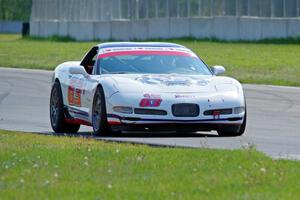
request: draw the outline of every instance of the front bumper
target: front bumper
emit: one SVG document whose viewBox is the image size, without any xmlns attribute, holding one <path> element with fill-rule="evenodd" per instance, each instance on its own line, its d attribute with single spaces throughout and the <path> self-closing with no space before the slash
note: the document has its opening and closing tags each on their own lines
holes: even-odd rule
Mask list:
<svg viewBox="0 0 300 200">
<path fill-rule="evenodd" d="M 218 130 L 223 128 L 227 126 L 236 126 L 238 127 L 242 125 L 243 121 L 243 117 L 238 117 L 226 118 L 198 120 L 188 120 L 152 119 L 147 118 L 127 117 L 121 117 L 117 115 L 108 115 L 108 121 L 113 131 L 172 131 L 188 131 L 192 132 L 199 131 L 207 131 Z"/>
</svg>

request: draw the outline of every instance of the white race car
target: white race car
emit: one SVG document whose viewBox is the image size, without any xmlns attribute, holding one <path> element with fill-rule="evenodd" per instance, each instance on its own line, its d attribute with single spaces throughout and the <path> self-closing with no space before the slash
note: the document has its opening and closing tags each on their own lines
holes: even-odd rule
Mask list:
<svg viewBox="0 0 300 200">
<path fill-rule="evenodd" d="M 239 136 L 244 133 L 246 125 L 246 105 L 242 85 L 236 80 L 228 77 L 216 76 L 226 71 L 223 66 L 208 67 L 195 53 L 183 46 L 171 43 L 127 42 L 102 43 L 92 48 L 80 62 L 66 62 L 57 66 L 53 77 L 50 104 L 50 116 L 52 128 L 56 132 L 64 133 L 69 132 L 74 133 L 78 131 L 81 125 L 88 125 L 93 127 L 95 135 L 102 135 L 114 132 L 131 131 L 185 131 L 191 132 L 216 130 L 220 136 Z"/>
</svg>

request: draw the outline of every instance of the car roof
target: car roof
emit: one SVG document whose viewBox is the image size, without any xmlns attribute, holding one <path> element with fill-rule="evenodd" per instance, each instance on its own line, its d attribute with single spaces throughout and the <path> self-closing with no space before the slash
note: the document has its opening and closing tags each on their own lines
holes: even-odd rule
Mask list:
<svg viewBox="0 0 300 200">
<path fill-rule="evenodd" d="M 183 46 L 178 44 L 173 43 L 159 42 L 110 42 L 106 43 L 102 43 L 97 45 L 99 48 L 100 49 L 108 48 L 125 47 L 162 47 L 179 48 L 185 48 L 185 49 L 187 48 Z"/>
</svg>

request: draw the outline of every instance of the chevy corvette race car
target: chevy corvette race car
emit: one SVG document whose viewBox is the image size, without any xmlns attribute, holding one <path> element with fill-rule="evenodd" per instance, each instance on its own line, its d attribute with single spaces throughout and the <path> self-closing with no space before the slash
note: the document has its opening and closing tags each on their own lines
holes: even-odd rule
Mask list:
<svg viewBox="0 0 300 200">
<path fill-rule="evenodd" d="M 81 125 L 92 125 L 95 135 L 102 135 L 114 132 L 133 131 L 187 131 L 191 132 L 216 130 L 220 136 L 241 136 L 245 130 L 247 117 L 245 100 L 242 85 L 236 80 L 228 77 L 216 76 L 225 72 L 225 68 L 221 66 L 208 67 L 195 53 L 183 46 L 171 43 L 151 43 L 116 42 L 112 43 L 103 43 L 93 47 L 80 62 L 65 62 L 56 67 L 53 77 L 50 104 L 50 114 L 51 124 L 54 131 L 62 133 L 70 132 L 74 133 L 78 131 Z"/>
</svg>

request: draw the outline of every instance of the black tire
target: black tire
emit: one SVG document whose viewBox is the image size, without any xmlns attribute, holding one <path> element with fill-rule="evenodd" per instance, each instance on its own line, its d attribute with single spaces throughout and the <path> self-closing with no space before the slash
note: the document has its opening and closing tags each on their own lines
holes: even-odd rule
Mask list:
<svg viewBox="0 0 300 200">
<path fill-rule="evenodd" d="M 219 136 L 226 137 L 235 137 L 240 136 L 244 134 L 246 128 L 247 118 L 247 111 L 245 108 L 245 114 L 242 125 L 238 126 L 228 126 L 221 129 L 217 131 Z"/>
<path fill-rule="evenodd" d="M 94 135 L 99 136 L 106 136 L 111 134 L 112 132 L 110 126 L 108 125 L 107 118 L 106 106 L 105 99 L 105 95 L 102 87 L 100 86 L 98 86 L 94 96 L 92 112 L 92 124 L 94 132 Z"/>
<path fill-rule="evenodd" d="M 51 91 L 50 102 L 50 118 L 52 129 L 57 133 L 77 133 L 80 127 L 80 125 L 67 123 L 65 117 L 63 107 L 64 107 L 63 103 L 63 99 L 61 89 L 60 82 L 56 81 L 53 86 Z"/>
</svg>

